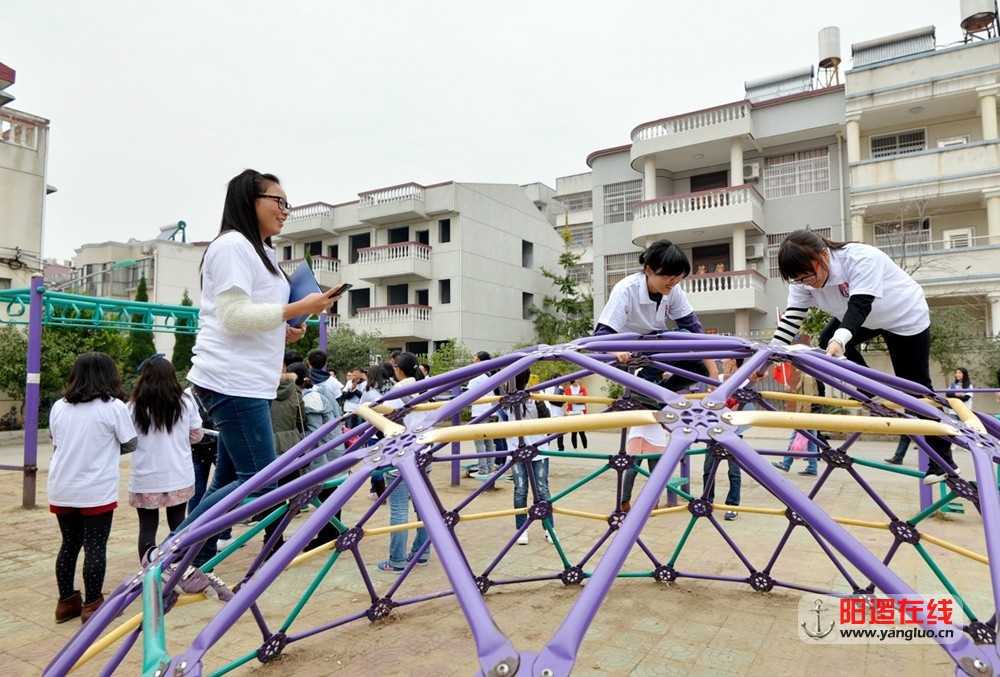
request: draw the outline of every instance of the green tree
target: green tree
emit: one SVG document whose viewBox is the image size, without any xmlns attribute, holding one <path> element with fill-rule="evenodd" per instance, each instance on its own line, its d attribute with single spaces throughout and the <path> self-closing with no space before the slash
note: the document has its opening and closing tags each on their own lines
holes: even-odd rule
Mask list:
<svg viewBox="0 0 1000 677">
<path fill-rule="evenodd" d="M 196 335 L 192 333 L 179 333 L 175 334 L 175 341 L 171 361 L 175 368 L 178 374 L 186 374 L 190 367 Z M 193 302 L 190 297 L 187 290 L 185 289 L 180 305 L 187 307 L 193 306 Z M 184 327 L 188 326 L 188 318 L 184 317 L 178 319 L 176 323 L 176 327 Z"/>
<path fill-rule="evenodd" d="M 126 365 L 126 373 L 133 370 L 146 359 L 156 352 L 152 331 L 139 329 L 129 330 L 129 346 L 128 361 Z M 145 273 L 140 278 L 134 301 L 139 302 L 149 302 Z M 142 317 L 138 315 L 132 315 L 132 323 L 142 322 Z"/>
<path fill-rule="evenodd" d="M 366 367 L 371 364 L 376 356 L 385 356 L 387 352 L 387 347 L 380 335 L 376 333 L 366 332 L 358 333 L 349 327 L 341 326 L 328 333 L 328 366 L 338 372 L 340 378 L 343 379 L 347 370 L 356 367 Z"/>
<path fill-rule="evenodd" d="M 819 335 L 829 320 L 833 315 L 815 307 L 810 309 L 803 321 L 800 329 L 801 333 L 805 334 L 811 337 L 811 341 L 813 345 L 817 345 Z"/>
<path fill-rule="evenodd" d="M 545 344 L 559 344 L 590 334 L 593 329 L 593 300 L 592 295 L 583 291 L 580 285 L 572 276 L 570 271 L 580 263 L 581 256 L 570 251 L 570 232 L 568 227 L 561 232 L 564 244 L 564 248 L 558 259 L 561 273 L 542 268 L 542 275 L 554 284 L 558 291 L 556 296 L 545 296 L 541 307 L 533 307 L 530 311 L 538 340 Z"/>
<path fill-rule="evenodd" d="M 428 360 L 433 375 L 438 375 L 471 364 L 474 356 L 471 350 L 466 347 L 463 343 L 455 339 L 450 339 L 439 346 Z"/>
</svg>

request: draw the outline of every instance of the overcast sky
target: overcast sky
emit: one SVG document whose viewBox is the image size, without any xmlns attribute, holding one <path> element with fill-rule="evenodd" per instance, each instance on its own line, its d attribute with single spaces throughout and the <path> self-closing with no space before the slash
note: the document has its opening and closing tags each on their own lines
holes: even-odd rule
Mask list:
<svg viewBox="0 0 1000 677">
<path fill-rule="evenodd" d="M 959 0 L 886 0 L 715 2 L 548 0 L 384 2 L 213 0 L 160 2 L 15 0 L 3 3 L 0 60 L 18 73 L 10 106 L 51 120 L 48 182 L 59 189 L 47 201 L 44 256 L 65 259 L 84 242 L 154 238 L 163 224 L 186 220 L 189 240 L 209 240 L 217 233 L 226 181 L 247 166 L 279 175 L 292 203 L 351 201 L 362 191 L 413 181 L 424 184 L 446 181 L 525 183 L 539 181 L 554 187 L 556 177 L 588 171 L 585 158 L 592 151 L 628 143 L 631 129 L 642 122 L 742 99 L 744 81 L 816 64 L 818 30 L 833 24 L 841 28 L 843 68 L 849 68 L 851 43 L 935 24 L 939 46 L 961 40 Z"/>
</svg>

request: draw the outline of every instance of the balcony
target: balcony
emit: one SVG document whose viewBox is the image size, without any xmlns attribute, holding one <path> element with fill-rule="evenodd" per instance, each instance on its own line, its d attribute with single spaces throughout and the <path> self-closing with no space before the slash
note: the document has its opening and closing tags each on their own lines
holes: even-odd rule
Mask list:
<svg viewBox="0 0 1000 677">
<path fill-rule="evenodd" d="M 376 307 L 359 308 L 356 315 L 350 321 L 350 326 L 359 331 L 377 331 L 387 339 L 416 340 L 426 340 L 431 338 L 431 307 L 421 305 L 405 304 Z"/>
<path fill-rule="evenodd" d="M 633 209 L 632 240 L 642 247 L 646 242 L 666 237 L 678 244 L 684 244 L 731 237 L 733 224 L 752 224 L 758 230 L 762 230 L 764 222 L 763 198 L 752 185 L 745 185 L 655 199 L 638 203 Z"/>
<path fill-rule="evenodd" d="M 906 200 L 931 199 L 947 200 L 959 196 L 978 193 L 995 187 L 1000 179 L 1000 143 L 994 140 L 976 142 L 950 147 L 929 149 L 908 154 L 862 161 L 851 165 L 852 202 L 854 206 L 868 206 L 901 202 L 904 191 Z"/>
<path fill-rule="evenodd" d="M 408 220 L 418 219 L 423 220 L 427 219 L 426 207 L 424 200 L 424 187 L 415 183 L 408 183 L 397 186 L 367 192 L 359 193 L 358 215 L 359 221 L 375 224 L 385 224 Z"/>
<path fill-rule="evenodd" d="M 293 208 L 285 222 L 281 234 L 282 238 L 321 237 L 335 232 L 334 221 L 334 207 L 326 203 L 317 202 Z"/>
<path fill-rule="evenodd" d="M 739 137 L 744 138 L 755 135 L 750 102 L 743 101 L 646 123 L 634 129 L 631 135 L 632 143 L 630 154 L 633 168 L 642 171 L 641 158 L 651 155 L 661 155 L 657 159 L 657 166 L 667 166 L 676 171 L 696 166 L 706 166 L 729 161 L 730 139 Z M 695 153 L 702 155 L 693 166 L 691 156 Z"/>
<path fill-rule="evenodd" d="M 416 242 L 404 242 L 358 249 L 358 276 L 362 279 L 374 282 L 385 282 L 389 279 L 396 278 L 401 280 L 417 278 L 428 280 L 432 279 L 431 246 Z"/>
<path fill-rule="evenodd" d="M 926 236 L 916 237 L 916 233 L 908 234 L 905 241 L 900 241 L 897 236 L 877 236 L 876 244 L 890 256 L 923 287 L 928 298 L 947 297 L 954 299 L 962 297 L 979 297 L 984 294 L 1000 292 L 1000 271 L 996 265 L 1000 255 L 1000 244 L 991 241 L 988 235 L 975 236 L 975 229 L 970 228 L 966 234 L 952 233 L 947 240 L 930 240 Z"/>
<path fill-rule="evenodd" d="M 756 271 L 749 270 L 693 275 L 682 280 L 680 284 L 696 312 L 702 313 L 748 309 L 767 314 L 769 305 L 765 291 L 766 278 Z"/>
<path fill-rule="evenodd" d="M 341 284 L 340 259 L 322 256 L 315 256 L 311 258 L 313 274 L 320 285 L 326 287 L 332 287 Z M 299 266 L 304 259 L 292 259 L 279 262 L 279 266 L 287 275 L 291 275 L 294 270 Z"/>
</svg>

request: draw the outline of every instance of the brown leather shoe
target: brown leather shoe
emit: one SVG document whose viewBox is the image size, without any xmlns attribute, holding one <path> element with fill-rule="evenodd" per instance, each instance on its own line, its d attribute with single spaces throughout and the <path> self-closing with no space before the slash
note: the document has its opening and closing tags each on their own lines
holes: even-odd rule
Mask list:
<svg viewBox="0 0 1000 677">
<path fill-rule="evenodd" d="M 82 607 L 82 599 L 80 591 L 75 591 L 72 595 L 64 599 L 60 599 L 55 610 L 55 619 L 56 623 L 63 623 L 71 619 L 81 615 Z"/>
<path fill-rule="evenodd" d="M 104 597 L 102 593 L 97 599 L 90 603 L 82 606 L 80 614 L 81 623 L 85 623 L 98 609 L 104 601 Z"/>
</svg>

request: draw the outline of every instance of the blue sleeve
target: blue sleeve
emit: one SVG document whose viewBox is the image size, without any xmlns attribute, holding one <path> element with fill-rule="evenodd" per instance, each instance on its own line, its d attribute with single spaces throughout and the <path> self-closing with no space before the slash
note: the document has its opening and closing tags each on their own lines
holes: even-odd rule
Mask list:
<svg viewBox="0 0 1000 677">
<path fill-rule="evenodd" d="M 598 323 L 593 331 L 592 336 L 600 336 L 613 334 L 620 333 L 613 328 L 609 326 L 604 324 Z"/>
<path fill-rule="evenodd" d="M 697 316 L 694 312 L 674 320 L 679 329 L 687 330 L 692 333 L 704 333 L 704 328 Z"/>
</svg>

